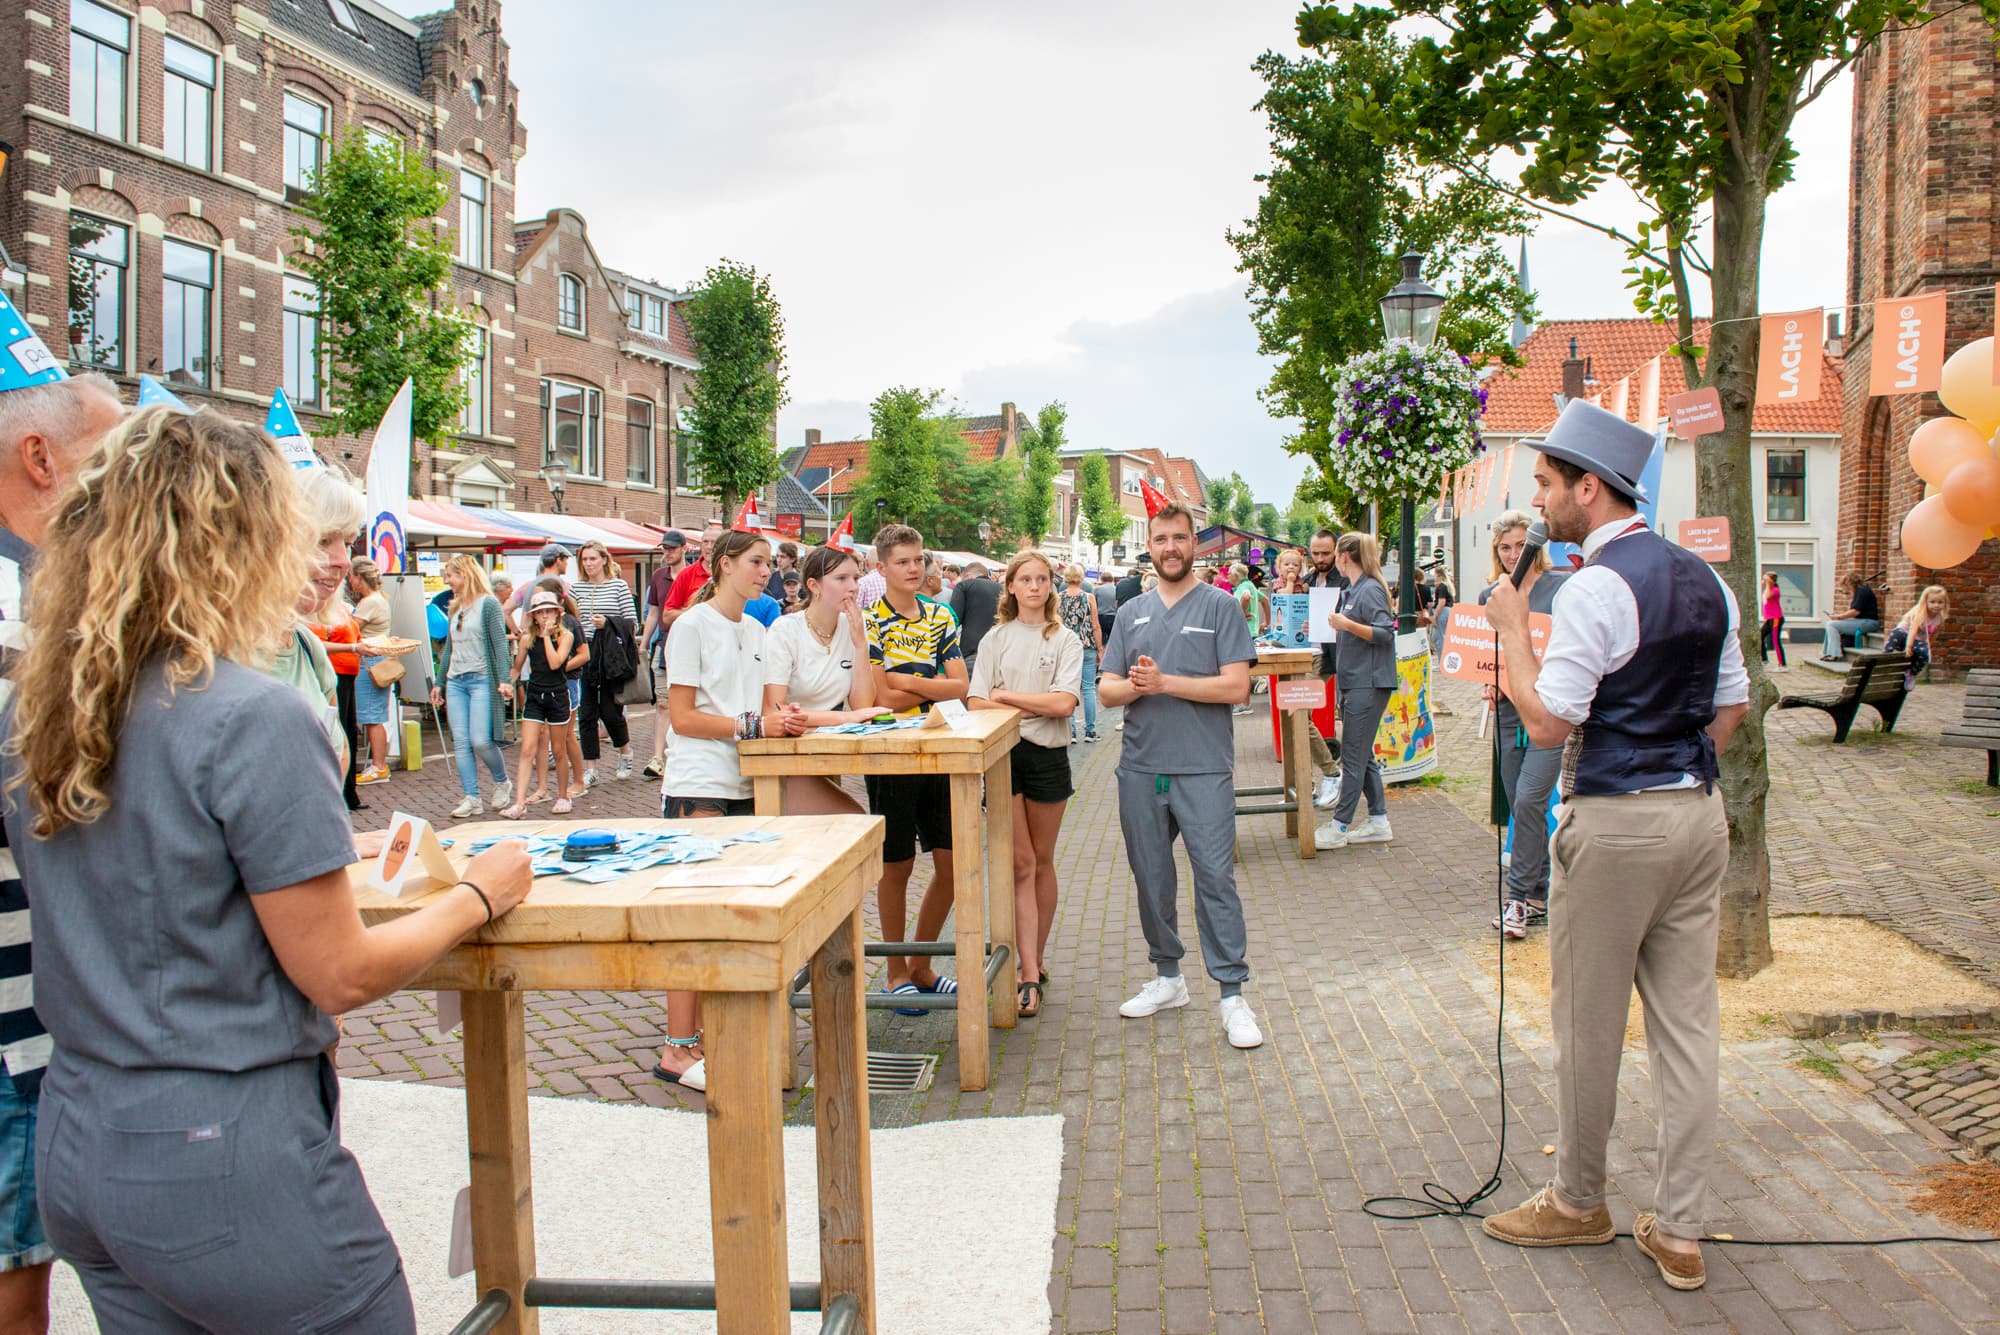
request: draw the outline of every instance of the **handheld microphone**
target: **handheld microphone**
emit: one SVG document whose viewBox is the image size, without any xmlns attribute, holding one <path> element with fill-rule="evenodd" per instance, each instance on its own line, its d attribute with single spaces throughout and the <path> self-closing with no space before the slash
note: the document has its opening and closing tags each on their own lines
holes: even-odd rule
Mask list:
<svg viewBox="0 0 2000 1335">
<path fill-rule="evenodd" d="M 1536 554 L 1546 547 L 1549 536 L 1546 524 L 1538 518 L 1530 524 L 1525 533 L 1523 550 L 1511 575 L 1512 585 L 1518 589 L 1522 584 L 1526 574 L 1531 567 Z"/>
</svg>

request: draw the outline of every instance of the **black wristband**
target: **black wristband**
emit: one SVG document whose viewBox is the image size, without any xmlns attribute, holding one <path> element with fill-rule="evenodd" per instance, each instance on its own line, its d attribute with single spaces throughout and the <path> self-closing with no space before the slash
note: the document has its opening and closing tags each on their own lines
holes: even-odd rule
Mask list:
<svg viewBox="0 0 2000 1335">
<path fill-rule="evenodd" d="M 474 883 L 469 880 L 462 880 L 457 883 L 473 890 L 475 894 L 480 900 L 486 912 L 486 921 L 489 925 L 493 919 L 493 911 L 491 903 L 484 891 Z"/>
</svg>

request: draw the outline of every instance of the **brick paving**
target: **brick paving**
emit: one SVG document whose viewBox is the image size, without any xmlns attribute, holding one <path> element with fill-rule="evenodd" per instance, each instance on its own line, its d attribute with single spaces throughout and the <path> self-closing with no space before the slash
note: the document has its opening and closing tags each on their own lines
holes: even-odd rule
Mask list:
<svg viewBox="0 0 2000 1335">
<path fill-rule="evenodd" d="M 1493 901 L 1490 837 L 1465 811 L 1483 809 L 1482 775 L 1461 773 L 1391 794 L 1397 842 L 1298 860 L 1274 817 L 1240 821 L 1240 876 L 1250 921 L 1251 995 L 1268 1037 L 1261 1051 L 1239 1054 L 1221 1039 L 1213 984 L 1190 966 L 1195 1005 L 1145 1021 L 1121 1021 L 1114 1007 L 1148 972 L 1115 818 L 1116 737 L 1074 752 L 1079 782 L 1058 855 L 1065 891 L 1048 955 L 1053 982 L 1041 1017 L 995 1039 L 993 1088 L 959 1094 L 948 1013 L 917 1019 L 871 1014 L 871 1048 L 941 1052 L 944 1062 L 929 1093 L 876 1100 L 878 1123 L 1061 1111 L 1067 1137 L 1050 1292 L 1057 1332 L 1387 1331 L 2000 1329 L 2000 1256 L 1966 1245 L 1709 1250 L 1709 1288 L 1693 1295 L 1669 1291 L 1630 1245 L 1529 1253 L 1491 1243 L 1466 1221 L 1380 1222 L 1359 1212 L 1362 1199 L 1436 1180 L 1462 1194 L 1487 1177 L 1496 1153 L 1495 986 L 1482 965 Z M 1865 1092 L 1797 1068 L 1792 1041 L 1733 1044 L 1725 1051 L 1711 1227 L 1749 1238 L 1944 1231 L 1901 1208 L 1902 1177 L 1942 1156 L 1922 1127 L 1893 1114 Z M 1916 701 L 1898 738 L 1815 751 L 1805 719 L 1783 715 L 1773 729 L 1774 809 L 1774 895 L 1789 905 L 1826 891 L 1789 884 L 1805 829 L 1853 841 L 1843 906 L 1866 900 L 1887 921 L 1901 912 L 1969 954 L 2000 938 L 1976 884 L 1961 894 L 1900 895 L 1933 861 L 1916 838 L 1941 799 L 1960 797 L 1974 814 L 2000 806 L 1950 786 L 1971 773 L 1961 752 L 1938 764 L 1933 716 L 1957 708 L 1941 696 Z M 537 1093 L 699 1106 L 699 1096 L 668 1090 L 647 1077 L 663 1016 L 648 996 L 544 993 L 529 998 Z M 1508 1074 L 1504 1206 L 1545 1180 L 1554 1128 L 1552 1055 L 1547 1034 L 1512 1019 L 1498 1040 Z M 429 995 L 405 993 L 349 1018 L 343 1073 L 456 1084 L 457 1043 L 429 1036 Z M 1645 1056 L 1629 1053 L 1611 1156 L 1615 1218 L 1645 1207 L 1653 1153 Z M 445 767 L 362 791 L 372 807 L 356 823 L 379 828 L 398 807 L 441 818 L 458 797 Z M 653 784 L 610 784 L 578 805 L 584 817 L 654 811 Z M 1268 720 L 1260 713 L 1237 728 L 1242 782 L 1271 782 Z M 1478 705 L 1452 686 L 1439 735 L 1448 752 L 1466 754 Z M 1842 786 L 1869 813 L 1840 819 L 1832 792 Z M 1824 792 L 1814 813 L 1793 813 L 1801 787 Z M 1929 781 L 1907 800 L 1884 774 L 1918 778 Z M 810 1118 L 810 1095 L 798 1096 L 791 1116 Z M 1975 838 L 1954 855 L 1977 867 Z"/>
</svg>

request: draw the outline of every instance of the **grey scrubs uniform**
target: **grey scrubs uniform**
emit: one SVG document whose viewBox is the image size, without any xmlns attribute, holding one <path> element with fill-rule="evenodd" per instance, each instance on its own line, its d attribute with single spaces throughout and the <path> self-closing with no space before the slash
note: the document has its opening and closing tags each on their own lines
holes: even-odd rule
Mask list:
<svg viewBox="0 0 2000 1335">
<path fill-rule="evenodd" d="M 1191 702 L 1163 694 L 1140 697 L 1125 708 L 1122 752 L 1117 771 L 1121 826 L 1137 891 L 1140 920 L 1152 960 L 1161 976 L 1178 976 L 1185 949 L 1178 931 L 1177 876 L 1171 845 L 1177 836 L 1184 842 L 1193 874 L 1196 917 L 1207 970 L 1229 996 L 1248 978 L 1246 930 L 1233 870 L 1235 836 L 1234 737 L 1229 705 Z M 1199 583 L 1169 608 L 1155 590 L 1119 607 L 1101 672 L 1127 677 L 1139 656 L 1150 656 L 1164 675 L 1214 677 L 1228 664 L 1254 661 L 1256 654 L 1241 609 L 1229 594 Z"/>
<path fill-rule="evenodd" d="M 338 1084 L 326 1055 L 337 1029 L 287 978 L 258 922 L 251 896 L 301 883 L 354 861 L 334 753 L 309 704 L 290 686 L 229 662 L 217 662 L 213 679 L 168 693 L 158 659 L 141 674 L 108 785 L 110 808 L 100 820 L 34 840 L 18 789 L 5 817 L 28 882 L 63 888 L 33 903 L 38 1010 L 56 1043 L 43 1091 L 35 1170 L 49 1243 L 76 1269 L 106 1335 L 172 1332 L 415 1332 L 415 1318 L 399 1255 L 339 1134 Z"/>
</svg>

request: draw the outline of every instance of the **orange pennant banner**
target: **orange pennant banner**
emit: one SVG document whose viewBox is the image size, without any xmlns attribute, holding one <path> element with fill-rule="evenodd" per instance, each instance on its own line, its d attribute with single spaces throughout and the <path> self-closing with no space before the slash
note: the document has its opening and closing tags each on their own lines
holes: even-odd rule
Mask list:
<svg viewBox="0 0 2000 1335">
<path fill-rule="evenodd" d="M 1995 292 L 1995 327 L 1993 361 L 1993 370 L 1992 375 L 1994 383 L 2000 384 L 2000 285 L 1996 285 Z"/>
<path fill-rule="evenodd" d="M 1875 302 L 1870 385 L 1871 395 L 1895 395 L 1933 392 L 1939 387 L 1945 352 L 1946 322 L 1945 293 L 1935 292 Z"/>
<path fill-rule="evenodd" d="M 1824 339 L 1824 310 L 1814 310 L 1763 315 L 1761 325 L 1757 405 L 1816 401 L 1820 395 L 1821 349 Z"/>
</svg>

